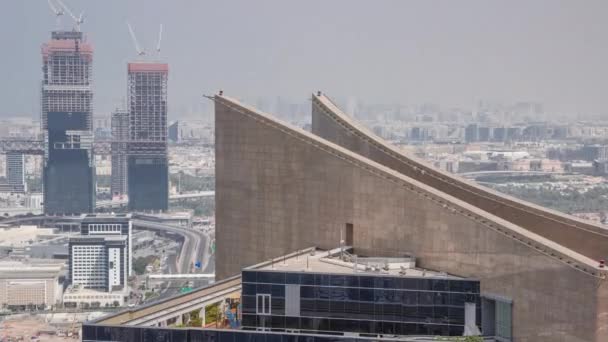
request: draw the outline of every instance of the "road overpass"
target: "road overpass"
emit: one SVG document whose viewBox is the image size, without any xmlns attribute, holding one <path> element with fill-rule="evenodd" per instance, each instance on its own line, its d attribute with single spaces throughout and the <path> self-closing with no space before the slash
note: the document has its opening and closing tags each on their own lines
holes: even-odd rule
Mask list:
<svg viewBox="0 0 608 342">
<path fill-rule="evenodd" d="M 169 201 L 173 201 L 186 200 L 200 198 L 213 198 L 215 195 L 215 191 L 202 191 L 198 192 L 186 193 L 181 194 L 169 195 Z M 128 203 L 127 198 L 122 200 L 114 200 L 96 201 L 96 209 L 109 208 L 115 208 L 126 207 Z"/>
<path fill-rule="evenodd" d="M 119 313 L 95 321 L 94 324 L 101 325 L 155 326 L 166 326 L 169 324 L 178 324 L 184 321 L 184 316 L 194 311 L 201 311 L 200 317 L 205 317 L 204 311 L 206 306 L 218 303 L 229 297 L 240 295 L 241 287 L 241 276 L 235 276 L 202 288 L 196 289 L 190 292 L 135 308 L 130 308 Z"/>
</svg>

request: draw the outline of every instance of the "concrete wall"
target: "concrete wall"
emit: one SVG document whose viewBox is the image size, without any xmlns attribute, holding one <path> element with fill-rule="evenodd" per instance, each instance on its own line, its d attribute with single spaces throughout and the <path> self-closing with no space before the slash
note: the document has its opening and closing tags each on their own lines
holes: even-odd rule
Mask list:
<svg viewBox="0 0 608 342">
<path fill-rule="evenodd" d="M 608 230 L 601 226 L 531 204 L 480 186 L 436 169 L 421 161 L 405 155 L 400 151 L 375 135 L 369 130 L 346 115 L 325 96 L 313 95 L 312 106 L 312 132 L 321 137 L 430 186 L 531 231 L 596 260 L 606 259 L 608 255 Z"/>
<path fill-rule="evenodd" d="M 309 133 L 289 126 L 225 97 L 216 97 L 216 198 L 217 278 L 221 279 L 240 272 L 240 268 L 313 245 L 328 249 L 337 246 L 346 223 L 353 223 L 355 252 L 359 254 L 395 256 L 405 253 L 415 254 L 420 266 L 481 280 L 482 292 L 507 297 L 513 300 L 514 341 L 608 341 L 605 319 L 608 314 L 605 275 L 597 269 L 594 261 L 453 197 Z"/>
</svg>

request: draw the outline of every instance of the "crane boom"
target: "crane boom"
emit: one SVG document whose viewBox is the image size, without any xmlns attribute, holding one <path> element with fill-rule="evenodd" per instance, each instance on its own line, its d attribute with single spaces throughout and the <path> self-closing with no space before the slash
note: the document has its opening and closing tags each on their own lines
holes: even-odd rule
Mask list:
<svg viewBox="0 0 608 342">
<path fill-rule="evenodd" d="M 84 13 L 85 12 L 81 12 L 80 16 L 76 17 L 73 13 L 62 0 L 55 0 L 58 2 L 65 12 L 67 12 L 74 21 L 75 23 L 75 29 L 80 32 L 80 26 L 84 21 L 83 17 Z"/>
<path fill-rule="evenodd" d="M 159 36 L 157 45 L 156 49 L 158 54 L 160 54 L 161 44 L 163 28 L 163 24 L 160 24 Z"/>
<path fill-rule="evenodd" d="M 56 22 L 57 28 L 59 28 L 61 21 L 61 16 L 65 14 L 64 13 L 63 9 L 59 8 L 53 4 L 52 0 L 47 0 L 47 2 L 50 8 L 55 15 L 56 17 Z"/>
<path fill-rule="evenodd" d="M 127 22 L 127 25 L 135 48 L 138 55 L 141 56 L 145 55 L 145 52 L 141 49 L 136 37 L 136 36 L 129 22 Z"/>
<path fill-rule="evenodd" d="M 75 22 L 79 21 L 78 20 L 68 7 L 64 4 L 62 0 L 56 0 L 65 11 L 66 12 L 70 15 Z"/>
</svg>

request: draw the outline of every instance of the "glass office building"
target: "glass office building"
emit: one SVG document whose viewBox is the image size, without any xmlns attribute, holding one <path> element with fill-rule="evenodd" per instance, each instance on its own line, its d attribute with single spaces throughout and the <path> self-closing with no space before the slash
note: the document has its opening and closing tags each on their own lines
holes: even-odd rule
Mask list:
<svg viewBox="0 0 608 342">
<path fill-rule="evenodd" d="M 122 313 L 83 324 L 83 341 L 242 341 L 347 341 L 387 340 L 412 341 L 434 340 L 439 336 L 455 336 L 480 335 L 482 304 L 479 281 L 417 268 L 413 257 L 388 258 L 368 258 L 355 256 L 342 249 L 323 251 L 311 248 L 243 269 L 241 276 L 221 281 L 201 291 L 200 298 L 211 298 L 213 293 L 224 293 L 231 288 L 237 295 L 224 295 L 204 304 L 191 294 L 183 294 L 184 298 L 167 299 L 143 308 L 144 314 L 136 312 Z M 204 317 L 207 306 L 213 304 L 223 308 L 216 312 L 227 312 L 223 319 L 216 319 L 224 329 L 202 329 L 199 325 L 188 327 L 189 317 L 193 310 Z M 156 327 L 135 327 L 132 322 L 145 322 Z M 497 310 L 489 300 L 484 298 L 484 308 Z M 185 310 L 180 307 L 193 302 L 200 303 Z M 501 315 L 508 316 L 509 312 L 501 309 Z M 230 298 L 239 298 L 235 306 Z M 181 327 L 165 328 L 175 324 Z M 208 291 L 215 286 L 216 292 Z M 124 325 L 116 326 L 117 321 Z"/>
<path fill-rule="evenodd" d="M 361 274 L 310 273 L 261 270 L 245 270 L 242 274 L 242 324 L 245 329 L 268 328 L 272 330 L 295 330 L 319 333 L 344 332 L 378 335 L 439 335 L 462 336 L 465 330 L 465 308 L 468 302 L 475 312 L 475 325 L 480 326 L 480 307 L 479 282 L 474 280 L 437 278 L 407 277 Z"/>
<path fill-rule="evenodd" d="M 179 329 L 173 328 L 118 326 L 105 326 L 85 324 L 82 329 L 82 342 L 104 341 L 125 342 L 147 342 L 151 341 L 174 342 L 288 342 L 367 342 L 378 341 L 378 339 L 362 337 L 334 336 L 329 336 L 306 334 L 297 334 L 276 332 L 258 331 L 231 330 L 183 328 Z M 402 339 L 394 338 L 386 338 L 381 341 L 403 341 Z"/>
</svg>

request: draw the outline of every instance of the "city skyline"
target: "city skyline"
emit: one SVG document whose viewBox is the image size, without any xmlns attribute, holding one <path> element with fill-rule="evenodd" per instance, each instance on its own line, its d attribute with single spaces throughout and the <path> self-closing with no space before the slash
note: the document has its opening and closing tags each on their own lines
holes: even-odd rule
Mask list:
<svg viewBox="0 0 608 342">
<path fill-rule="evenodd" d="M 191 111 L 207 110 L 201 100 L 201 93 L 212 93 L 221 88 L 249 100 L 272 94 L 304 101 L 303 95 L 320 88 L 339 98 L 355 97 L 378 103 L 435 103 L 445 106 L 471 107 L 480 100 L 494 100 L 504 102 L 533 101 L 543 103 L 550 112 L 607 114 L 608 104 L 601 91 L 607 71 L 602 66 L 608 51 L 602 44 L 608 24 L 601 17 L 607 5 L 599 1 L 582 3 L 542 1 L 522 7 L 504 3 L 469 1 L 436 6 L 431 2 L 387 2 L 379 5 L 360 2 L 307 3 L 286 5 L 276 1 L 249 2 L 235 1 L 210 4 L 192 1 L 178 4 L 157 2 L 141 11 L 142 1 L 96 3 L 72 0 L 66 2 L 77 14 L 84 9 L 85 19 L 82 29 L 97 48 L 97 57 L 94 71 L 96 100 L 94 113 L 107 115 L 122 101 L 126 87 L 124 64 L 137 56 L 125 24 L 128 19 L 133 25 L 141 44 L 150 50 L 155 46 L 159 22 L 165 25 L 161 58 L 175 67 L 169 82 L 175 86 L 169 96 L 169 118 L 177 118 Z M 39 115 L 39 103 L 36 91 L 40 78 L 34 67 L 40 63 L 36 52 L 50 31 L 56 28 L 55 18 L 44 1 L 36 2 L 11 2 L 7 11 L 11 13 L 1 25 L 0 41 L 15 47 L 16 53 L 6 54 L 6 78 L 12 81 L 0 85 L 7 99 L 0 116 Z M 29 23 L 22 29 L 25 39 L 14 40 L 11 28 L 23 22 Z M 64 16 L 61 23 L 64 28 L 71 27 L 71 18 Z M 246 31 L 242 27 L 256 27 Z"/>
</svg>

